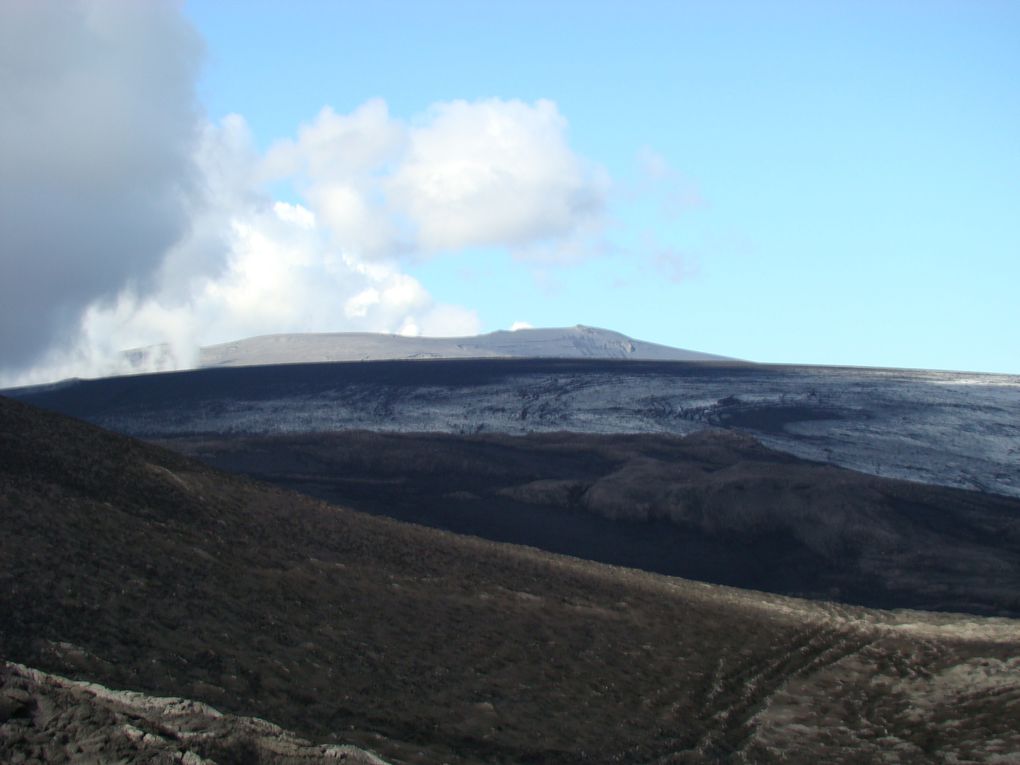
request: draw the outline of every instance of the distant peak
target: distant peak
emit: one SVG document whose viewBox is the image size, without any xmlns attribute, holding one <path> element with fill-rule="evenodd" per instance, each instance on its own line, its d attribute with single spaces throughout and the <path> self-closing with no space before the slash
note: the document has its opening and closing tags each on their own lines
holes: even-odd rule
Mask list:
<svg viewBox="0 0 1020 765">
<path fill-rule="evenodd" d="M 398 360 L 452 358 L 566 358 L 655 360 L 668 361 L 704 361 L 721 360 L 725 357 L 636 340 L 614 331 L 580 324 L 571 327 L 555 328 L 519 328 L 515 330 L 499 330 L 478 336 L 445 338 L 427 337 L 408 337 L 388 334 L 358 333 L 296 334 L 258 337 L 207 347 L 201 350 L 201 366 L 238 366 L 295 363 L 377 360 Z"/>
</svg>

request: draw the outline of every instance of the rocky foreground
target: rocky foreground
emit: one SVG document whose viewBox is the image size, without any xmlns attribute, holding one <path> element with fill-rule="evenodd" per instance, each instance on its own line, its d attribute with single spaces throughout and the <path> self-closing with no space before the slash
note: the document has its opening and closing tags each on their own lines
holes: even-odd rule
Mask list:
<svg viewBox="0 0 1020 765">
<path fill-rule="evenodd" d="M 183 765 L 213 765 L 217 763 L 260 763 L 264 765 L 311 765 L 315 763 L 347 763 L 351 765 L 387 765 L 384 761 L 370 753 L 352 746 L 313 744 L 262 719 L 224 714 L 204 703 L 173 697 L 154 697 L 139 693 L 111 690 L 99 684 L 72 680 L 7 662 L 0 669 L 0 759 L 12 765 L 37 761 L 53 763 L 68 762 L 100 765 L 113 762 L 138 763 L 179 763 Z"/>
</svg>

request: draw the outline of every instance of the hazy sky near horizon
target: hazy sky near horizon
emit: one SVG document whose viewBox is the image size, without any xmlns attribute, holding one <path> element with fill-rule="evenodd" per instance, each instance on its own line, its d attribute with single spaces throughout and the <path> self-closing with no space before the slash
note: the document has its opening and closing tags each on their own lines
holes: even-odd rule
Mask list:
<svg viewBox="0 0 1020 765">
<path fill-rule="evenodd" d="M 243 2 L 239 0 L 133 3 L 117 0 L 14 1 L 0 6 L 0 96 L 12 107 L 0 123 L 1 383 L 105 372 L 119 349 L 168 341 L 179 364 L 189 364 L 196 346 L 270 332 L 370 330 L 438 335 L 472 334 L 517 326 L 604 326 L 644 340 L 758 361 L 914 367 L 1020 373 L 1020 3 L 1004 1 L 712 2 Z"/>
</svg>

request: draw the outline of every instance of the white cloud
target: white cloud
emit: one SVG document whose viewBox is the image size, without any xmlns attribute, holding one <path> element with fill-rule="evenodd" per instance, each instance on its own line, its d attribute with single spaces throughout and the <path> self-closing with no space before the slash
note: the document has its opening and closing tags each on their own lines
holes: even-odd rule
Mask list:
<svg viewBox="0 0 1020 765">
<path fill-rule="evenodd" d="M 390 216 L 385 209 L 371 203 L 367 190 L 352 184 L 329 182 L 315 185 L 306 190 L 305 196 L 316 211 L 318 217 L 331 234 L 332 241 L 341 247 L 350 248 L 367 257 L 386 257 L 394 255 L 400 248 L 397 237 L 397 231 Z"/>
<path fill-rule="evenodd" d="M 176 310 L 154 313 L 147 302 L 136 306 L 137 316 L 158 315 L 166 327 L 173 326 L 176 336 L 191 334 L 192 345 L 205 345 L 258 334 L 307 331 L 399 331 L 412 324 L 428 331 L 437 326 L 436 316 L 456 317 L 457 330 L 470 334 L 480 325 L 474 312 L 456 307 L 437 305 L 424 287 L 392 261 L 363 261 L 355 251 L 339 251 L 332 241 L 331 233 L 311 211 L 299 204 L 271 203 L 261 196 L 227 195 L 232 206 L 221 215 L 230 219 L 227 265 L 223 271 L 196 283 L 185 301 L 177 301 Z"/>
<path fill-rule="evenodd" d="M 348 115 L 337 115 L 331 107 L 324 107 L 312 122 L 299 128 L 297 139 L 282 139 L 271 147 L 262 166 L 262 174 L 267 178 L 303 176 L 312 181 L 348 182 L 377 175 L 401 151 L 406 140 L 406 128 L 402 123 L 390 117 L 386 103 L 381 99 L 373 99 L 363 104 Z"/>
<path fill-rule="evenodd" d="M 476 311 L 460 306 L 448 304 L 437 304 L 430 308 L 421 318 L 422 334 L 429 337 L 458 337 L 478 335 L 481 331 L 481 324 Z"/>
<path fill-rule="evenodd" d="M 436 103 L 423 115 L 407 124 L 391 117 L 384 101 L 371 100 L 346 116 L 327 108 L 299 130 L 297 138 L 278 141 L 267 154 L 261 170 L 266 179 L 293 177 L 335 243 L 354 248 L 365 257 L 390 257 L 412 252 L 427 253 L 476 246 L 499 246 L 517 249 L 543 245 L 534 251 L 537 260 L 546 252 L 562 257 L 553 244 L 599 228 L 609 184 L 605 172 L 574 153 L 567 143 L 567 124 L 554 103 L 491 99 L 476 102 L 458 101 Z"/>
<path fill-rule="evenodd" d="M 523 321 L 516 321 L 511 324 L 510 331 L 516 331 L 524 329 L 532 329 L 533 325 L 527 322 Z"/>
<path fill-rule="evenodd" d="M 477 102 L 456 101 L 434 105 L 425 119 L 410 130 L 408 154 L 386 186 L 393 202 L 416 226 L 418 242 L 424 249 L 439 250 L 484 245 L 518 246 L 571 235 L 577 228 L 600 217 L 608 184 L 603 174 L 576 155 L 566 143 L 566 122 L 552 102 L 543 100 L 531 104 L 493 99 Z"/>
<path fill-rule="evenodd" d="M 201 124 L 194 88 L 202 56 L 202 41 L 179 12 L 178 3 L 159 1 L 136 3 L 107 0 L 31 0 L 0 3 L 0 160 L 0 267 L 0 367 L 10 370 L 37 362 L 48 347 L 72 344 L 84 309 L 96 299 L 111 299 L 129 284 L 141 292 L 148 289 L 167 252 L 184 235 L 201 190 L 193 159 Z"/>
<path fill-rule="evenodd" d="M 251 174 L 230 172 L 230 168 L 245 167 L 251 149 L 242 119 L 233 116 L 205 132 L 205 147 L 198 154 L 214 164 L 202 167 L 209 184 L 208 205 L 196 213 L 192 233 L 169 254 L 152 290 L 142 293 L 128 287 L 114 299 L 92 303 L 83 315 L 76 345 L 52 350 L 37 366 L 4 378 L 3 384 L 21 384 L 73 376 L 94 376 L 122 372 L 187 367 L 195 362 L 199 346 L 260 334 L 309 331 L 370 331 L 441 335 L 471 335 L 481 330 L 477 313 L 466 308 L 437 303 L 419 281 L 401 271 L 396 261 L 362 259 L 356 252 L 339 250 L 332 242 L 331 232 L 304 205 L 273 202 L 252 187 Z M 120 356 L 122 349 L 165 344 L 134 365 Z M 204 255 L 214 242 L 221 251 L 218 268 L 209 268 Z"/>
<path fill-rule="evenodd" d="M 313 229 L 315 225 L 315 216 L 309 210 L 298 204 L 290 204 L 283 202 L 276 202 L 273 207 L 274 211 L 280 219 L 288 223 L 292 223 L 304 229 Z"/>
<path fill-rule="evenodd" d="M 0 100 L 13 118 L 0 120 L 0 258 L 4 274 L 0 294 L 0 385 L 124 371 L 124 348 L 163 344 L 143 362 L 153 368 L 188 366 L 201 346 L 262 333 L 359 330 L 447 336 L 476 334 L 482 327 L 476 311 L 439 302 L 404 269 L 403 259 L 478 246 L 502 247 L 542 264 L 578 260 L 596 251 L 608 188 L 607 175 L 569 147 L 566 121 L 552 101 L 485 100 L 440 102 L 409 122 L 393 117 L 382 99 L 368 101 L 347 115 L 325 108 L 292 139 L 281 140 L 260 156 L 242 116 L 230 116 L 217 125 L 204 122 L 194 92 L 203 46 L 174 1 L 126 3 L 115 0 L 37 0 L 0 4 Z M 289 181 L 301 196 L 300 203 L 274 201 L 264 190 L 273 181 Z"/>
</svg>

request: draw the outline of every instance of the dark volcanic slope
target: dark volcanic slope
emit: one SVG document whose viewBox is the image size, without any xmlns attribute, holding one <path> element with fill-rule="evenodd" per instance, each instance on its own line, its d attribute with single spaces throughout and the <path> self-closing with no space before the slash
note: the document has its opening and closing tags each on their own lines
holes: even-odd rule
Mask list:
<svg viewBox="0 0 1020 765">
<path fill-rule="evenodd" d="M 344 741 L 371 748 L 393 762 L 864 762 L 895 753 L 899 762 L 979 762 L 1020 750 L 1020 635 L 1016 621 L 867 611 L 694 584 L 451 535 L 350 512 L 213 471 L 180 456 L 0 398 L 0 653 L 7 660 L 112 686 L 198 699 L 231 713 L 263 717 L 321 741 Z M 51 724 L 54 706 L 22 697 L 0 707 L 0 747 L 28 726 Z"/>
<path fill-rule="evenodd" d="M 326 500 L 394 518 L 654 572 L 779 593 L 883 608 L 902 607 L 1020 616 L 1020 499 L 880 478 L 807 461 L 765 448 L 747 435 L 704 431 L 684 438 L 656 434 L 604 436 L 563 433 L 526 436 L 368 433 L 312 434 L 252 438 L 173 440 L 166 443 L 217 467 L 246 474 Z"/>
<path fill-rule="evenodd" d="M 220 369 L 84 381 L 11 392 L 30 403 L 77 416 L 125 434 L 146 437 L 239 433 L 331 432 L 355 429 L 384 431 L 469 433 L 482 432 L 689 433 L 711 426 L 748 431 L 770 446 L 800 456 L 884 476 L 1020 496 L 1020 377 L 923 371 L 751 365 L 747 364 L 535 359 L 480 359 L 306 364 Z"/>
</svg>

